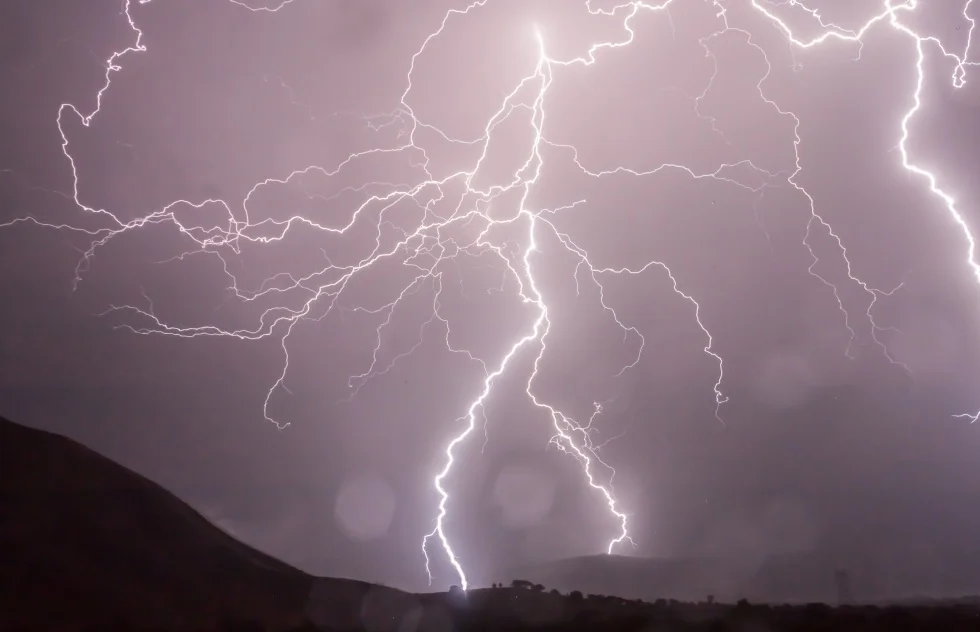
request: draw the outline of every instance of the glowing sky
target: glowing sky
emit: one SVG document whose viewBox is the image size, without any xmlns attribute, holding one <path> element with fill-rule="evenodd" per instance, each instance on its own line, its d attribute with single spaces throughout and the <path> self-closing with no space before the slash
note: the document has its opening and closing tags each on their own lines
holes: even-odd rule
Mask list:
<svg viewBox="0 0 980 632">
<path fill-rule="evenodd" d="M 980 293 L 966 233 L 976 217 L 977 92 L 971 85 L 971 3 L 777 2 L 676 0 L 645 5 L 612 2 L 342 3 L 297 0 L 284 4 L 157 2 L 123 7 L 113 2 L 3 8 L 16 34 L 5 45 L 3 131 L 12 141 L 1 164 L 3 284 L 3 414 L 71 435 L 163 483 L 243 538 L 312 572 L 354 576 L 414 588 L 469 581 L 488 584 L 509 564 L 610 550 L 629 555 L 726 554 L 760 558 L 797 551 L 887 557 L 914 544 L 926 559 L 969 548 L 979 523 L 976 426 L 960 414 L 977 411 Z"/>
</svg>

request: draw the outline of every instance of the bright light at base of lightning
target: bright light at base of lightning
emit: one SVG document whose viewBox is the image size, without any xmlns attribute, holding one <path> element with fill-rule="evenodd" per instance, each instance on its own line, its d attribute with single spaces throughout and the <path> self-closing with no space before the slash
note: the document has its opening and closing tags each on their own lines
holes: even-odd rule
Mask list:
<svg viewBox="0 0 980 632">
<path fill-rule="evenodd" d="M 426 572 L 432 582 L 428 544 L 437 541 L 465 590 L 469 587 L 468 575 L 445 530 L 451 498 L 447 480 L 457 462 L 457 450 L 474 430 L 497 379 L 513 369 L 520 354 L 535 353 L 524 391 L 531 402 L 551 419 L 554 431 L 550 444 L 577 459 L 586 483 L 602 498 L 619 529 L 605 546 L 609 554 L 629 538 L 628 515 L 619 508 L 612 487 L 615 471 L 598 456 L 603 445 L 592 442 L 593 422 L 603 409 L 599 403 L 584 425 L 535 394 L 534 385 L 547 349 L 551 324 L 548 305 L 534 269 L 540 235 L 547 233 L 578 260 L 573 277 L 578 289 L 581 275 L 598 288 L 600 307 L 624 333 L 638 341 L 636 356 L 617 376 L 639 364 L 646 342 L 641 332 L 624 322 L 607 302 L 602 279 L 612 275 L 667 274 L 676 295 L 693 307 L 693 317 L 705 337 L 704 353 L 717 363 L 718 373 L 713 387 L 715 418 L 722 421 L 724 363 L 702 318 L 699 302 L 682 290 L 668 265 L 655 259 L 634 269 L 594 265 L 588 253 L 555 224 L 554 218 L 572 205 L 553 209 L 529 209 L 526 204 L 543 168 L 542 146 L 566 153 L 583 175 L 598 179 L 617 173 L 644 178 L 666 170 L 681 171 L 694 180 L 712 179 L 762 195 L 767 187 L 789 185 L 807 199 L 809 218 L 803 244 L 813 259 L 808 271 L 832 292 L 850 336 L 845 355 L 858 335 L 837 286 L 814 271 L 819 260 L 810 240 L 817 227 L 831 235 L 846 266 L 848 279 L 871 297 L 865 315 L 874 341 L 888 360 L 909 370 L 891 357 L 871 312 L 878 299 L 899 289 L 877 290 L 855 274 L 841 238 L 817 211 L 817 200 L 795 180 L 803 169 L 799 156 L 801 119 L 766 96 L 764 86 L 772 69 L 765 51 L 753 41 L 752 32 L 730 25 L 726 7 L 736 0 L 663 0 L 658 4 L 631 2 L 600 10 L 585 2 L 590 14 L 623 18 L 620 39 L 594 43 L 583 57 L 560 60 L 549 56 L 541 28 L 531 25 L 538 54 L 534 70 L 516 85 L 484 127 L 483 137 L 471 141 L 451 138 L 432 122 L 419 120 L 409 103 L 416 63 L 432 41 L 442 35 L 451 19 L 478 12 L 489 0 L 476 0 L 463 9 L 447 10 L 437 30 L 426 37 L 409 62 L 405 87 L 396 111 L 385 117 L 364 117 L 372 130 L 401 125 L 403 146 L 377 148 L 350 155 L 333 169 L 314 166 L 257 182 L 242 200 L 240 219 L 225 200 L 178 200 L 135 220 L 123 221 L 109 209 L 98 209 L 83 203 L 76 164 L 62 120 L 71 113 L 87 128 L 99 112 L 124 55 L 146 51 L 142 32 L 131 14 L 133 0 L 126 0 L 122 11 L 136 38 L 132 45 L 108 57 L 104 80 L 89 114 L 66 102 L 58 109 L 56 122 L 73 179 L 71 197 L 81 211 L 106 221 L 107 227 L 95 229 L 41 222 L 30 217 L 15 220 L 84 234 L 92 239 L 74 271 L 76 286 L 99 248 L 125 232 L 159 224 L 172 224 L 196 247 L 174 259 L 199 254 L 219 257 L 235 296 L 244 303 L 301 290 L 309 296 L 297 305 L 283 303 L 265 311 L 253 329 L 226 330 L 210 324 L 186 327 L 166 323 L 154 314 L 153 304 L 144 293 L 146 307 L 111 306 L 110 312 L 125 312 L 143 320 L 146 325 L 119 325 L 137 333 L 180 337 L 227 336 L 248 340 L 277 337 L 284 356 L 281 374 L 266 394 L 263 410 L 266 419 L 283 428 L 269 413 L 270 399 L 284 384 L 289 368 L 289 338 L 299 320 L 320 320 L 336 308 L 351 279 L 378 263 L 397 261 L 418 273 L 393 301 L 377 309 L 358 307 L 350 311 L 383 316 L 367 371 L 350 376 L 350 398 L 370 379 L 386 373 L 421 345 L 426 332 L 441 327 L 446 348 L 479 366 L 484 377 L 482 387 L 458 422 L 462 428 L 444 447 L 445 464 L 432 480 L 439 501 L 433 529 L 421 540 Z M 631 21 L 643 11 L 662 12 L 668 20 L 671 4 L 708 1 L 715 9 L 720 28 L 698 42 L 714 62 L 711 40 L 727 32 L 741 34 L 765 59 L 766 71 L 756 86 L 760 99 L 780 115 L 793 119 L 794 164 L 783 172 L 771 173 L 745 160 L 702 174 L 680 164 L 664 164 L 643 173 L 615 164 L 596 172 L 583 166 L 576 147 L 548 139 L 545 126 L 547 112 L 562 105 L 546 101 L 555 74 L 597 64 L 597 51 L 629 46 L 636 37 Z M 901 19 L 919 7 L 918 0 L 884 0 L 882 10 L 855 31 L 824 21 L 819 12 L 796 1 L 743 0 L 767 20 L 795 48 L 812 48 L 833 40 L 862 46 L 865 33 L 877 26 L 894 28 L 916 46 L 916 81 L 910 96 L 911 106 L 896 125 L 902 167 L 922 179 L 962 230 L 968 246 L 966 262 L 980 283 L 974 236 L 951 195 L 941 188 L 936 173 L 915 163 L 907 148 L 913 120 L 921 108 L 927 46 L 955 62 L 952 83 L 957 89 L 965 84 L 975 21 L 968 14 L 974 0 L 966 0 L 961 13 L 970 26 L 963 53 L 953 54 L 937 38 L 919 35 Z M 522 300 L 537 312 L 522 336 L 506 345 L 506 352 L 495 368 L 468 350 L 453 347 L 451 323 L 441 312 L 443 265 L 461 253 L 497 256 Z M 258 189 L 289 182 L 313 171 L 330 178 L 361 157 L 381 153 L 408 154 L 427 177 L 406 186 L 372 182 L 388 192 L 372 195 L 356 209 L 345 226 L 324 226 L 307 217 L 293 216 L 284 221 L 267 220 L 251 223 L 248 204 Z M 353 265 L 335 266 L 325 251 L 325 267 L 298 278 L 284 272 L 271 277 L 254 290 L 240 288 L 225 259 L 245 242 L 260 244 L 281 240 L 294 225 L 343 236 L 373 205 L 380 207 L 374 251 Z M 477 188 L 472 181 L 483 163 L 495 128 L 516 112 L 531 112 L 532 143 L 523 163 L 506 183 Z M 426 201 L 424 219 L 391 248 L 382 248 L 380 232 L 387 211 L 403 200 L 415 201 L 434 190 L 437 202 L 444 194 L 442 186 L 463 182 L 466 193 L 450 217 L 437 216 Z M 432 316 L 420 328 L 417 344 L 382 365 L 379 359 L 383 336 L 402 300 L 430 283 L 433 290 Z M 419 129 L 435 132 L 450 143 L 483 147 L 478 160 L 439 180 L 430 174 L 428 157 L 415 140 Z M 197 209 L 218 204 L 227 212 L 227 228 L 183 226 L 173 212 L 178 205 Z M 821 35 L 802 41 L 775 12 L 784 3 L 801 9 L 822 28 Z M 524 250 L 517 263 L 511 260 L 506 245 L 491 240 L 490 229 L 503 225 L 526 226 Z M 509 219 L 492 219 L 486 209 L 504 192 L 520 191 L 520 201 Z M 469 244 L 442 237 L 442 230 L 471 223 L 483 227 Z M 754 188 L 725 175 L 727 168 L 748 167 L 766 183 Z M 296 0 L 255 8 L 240 0 L 228 0 L 244 10 L 273 13 L 287 10 Z M 695 113 L 719 134 L 715 119 L 701 115 L 700 104 L 715 80 L 715 74 L 694 102 Z M 956 415 L 978 420 L 980 413 Z"/>
</svg>

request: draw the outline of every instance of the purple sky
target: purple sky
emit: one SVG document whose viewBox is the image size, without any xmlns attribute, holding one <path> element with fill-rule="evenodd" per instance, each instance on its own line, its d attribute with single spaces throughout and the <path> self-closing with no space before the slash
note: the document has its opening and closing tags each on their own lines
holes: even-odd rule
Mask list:
<svg viewBox="0 0 980 632">
<path fill-rule="evenodd" d="M 428 585 L 420 543 L 434 525 L 439 499 L 431 478 L 445 466 L 445 444 L 467 426 L 466 413 L 517 341 L 530 336 L 493 384 L 443 486 L 451 492 L 445 529 L 472 584 L 490 583 L 505 565 L 603 551 L 620 528 L 600 492 L 587 486 L 580 462 L 552 445 L 551 407 L 584 426 L 595 410 L 589 449 L 579 431 L 568 435 L 591 460 L 594 481 L 608 489 L 614 466 L 614 495 L 636 545 L 619 544 L 616 553 L 647 556 L 737 555 L 761 558 L 798 551 L 885 559 L 913 548 L 926 560 L 974 548 L 980 521 L 980 426 L 952 416 L 980 408 L 980 288 L 967 262 L 968 241 L 926 179 L 903 168 L 901 117 L 914 105 L 917 40 L 882 19 L 857 43 L 830 39 L 811 49 L 793 47 L 763 7 L 807 40 L 832 23 L 853 30 L 884 10 L 880 1 L 812 2 L 817 16 L 783 2 L 673 0 L 667 10 L 640 9 L 628 25 L 636 35 L 628 46 L 597 50 L 593 64 L 565 65 L 599 42 L 625 42 L 630 7 L 601 2 L 491 0 L 464 13 L 466 3 L 296 0 L 270 13 L 229 1 L 137 3 L 130 12 L 148 50 L 123 56 L 90 126 L 66 108 L 60 122 L 77 175 L 77 201 L 57 122 L 60 103 L 93 113 L 109 56 L 136 41 L 119 1 L 50 1 L 0 7 L 3 86 L 0 223 L 31 217 L 1 229 L 0 415 L 66 434 L 159 482 L 247 541 L 312 573 L 351 576 L 418 590 Z M 954 88 L 955 55 L 963 59 L 972 25 L 960 0 L 895 13 L 900 25 L 926 37 L 921 101 L 904 148 L 912 161 L 934 173 L 969 225 L 980 225 L 978 87 Z M 459 582 L 438 542 L 429 543 L 435 587 Z"/>
</svg>

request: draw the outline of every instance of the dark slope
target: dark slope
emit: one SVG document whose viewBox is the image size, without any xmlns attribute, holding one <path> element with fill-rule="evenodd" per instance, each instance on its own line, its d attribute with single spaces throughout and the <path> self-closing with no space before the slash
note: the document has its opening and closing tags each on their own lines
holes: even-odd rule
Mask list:
<svg viewBox="0 0 980 632">
<path fill-rule="evenodd" d="M 65 623 L 130 621 L 172 628 L 198 625 L 229 616 L 286 624 L 298 622 L 309 609 L 310 595 L 316 593 L 330 603 L 332 593 L 349 597 L 368 589 L 357 582 L 315 579 L 235 540 L 165 489 L 64 437 L 20 426 L 0 418 L 0 628 L 25 624 L 49 626 Z"/>
</svg>

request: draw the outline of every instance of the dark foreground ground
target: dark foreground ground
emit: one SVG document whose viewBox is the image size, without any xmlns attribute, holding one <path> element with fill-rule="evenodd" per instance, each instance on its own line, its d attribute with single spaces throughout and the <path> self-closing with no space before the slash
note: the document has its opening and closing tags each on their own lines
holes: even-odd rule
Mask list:
<svg viewBox="0 0 980 632">
<path fill-rule="evenodd" d="M 362 609 L 359 621 L 342 625 L 306 620 L 290 626 L 267 626 L 260 622 L 229 617 L 204 630 L 255 632 L 263 630 L 312 630 L 418 632 L 588 631 L 631 632 L 731 631 L 736 632 L 819 631 L 835 632 L 864 631 L 980 631 L 980 608 L 975 604 L 950 603 L 945 605 L 905 607 L 852 607 L 834 608 L 819 604 L 804 606 L 783 606 L 668 603 L 656 604 L 621 602 L 613 598 L 593 597 L 581 600 L 550 593 L 534 594 L 513 589 L 473 591 L 464 597 L 444 594 L 415 597 L 417 606 L 392 616 L 382 616 L 379 610 Z M 103 623 L 65 629 L 96 630 L 162 630 L 167 628 L 107 621 Z M 24 626 L 25 630 L 51 628 Z M 357 602 L 345 604 L 357 610 Z"/>
<path fill-rule="evenodd" d="M 592 630 L 662 632 L 694 630 L 751 632 L 814 631 L 908 631 L 980 630 L 980 599 L 896 607 L 761 606 L 742 602 L 736 604 L 647 602 L 597 595 L 565 594 L 526 582 L 506 587 L 437 594 L 415 595 L 358 581 L 313 577 L 238 542 L 167 491 L 144 478 L 67 439 L 0 420 L 0 630 L 315 630 L 382 632 L 424 632 Z"/>
</svg>

